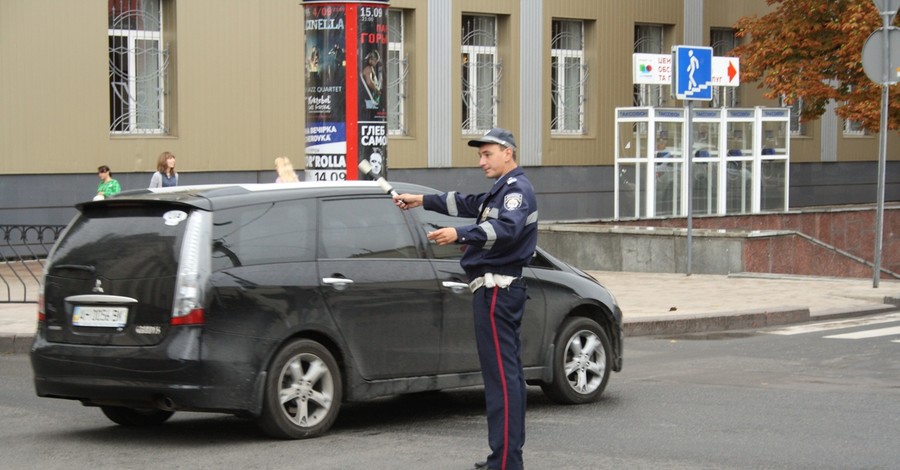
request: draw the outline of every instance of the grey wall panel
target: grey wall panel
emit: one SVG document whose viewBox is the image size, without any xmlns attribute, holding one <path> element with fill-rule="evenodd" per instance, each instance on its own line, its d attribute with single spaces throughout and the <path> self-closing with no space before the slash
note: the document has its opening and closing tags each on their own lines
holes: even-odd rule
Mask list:
<svg viewBox="0 0 900 470">
<path fill-rule="evenodd" d="M 608 219 L 613 217 L 613 167 L 525 167 L 526 174 L 536 187 L 541 222 Z M 92 199 L 98 181 L 94 174 L 62 175 L 0 175 L 0 224 L 66 224 L 74 214 L 73 204 Z M 821 205 L 872 203 L 876 201 L 877 162 L 855 162 L 851 163 L 800 163 L 791 165 L 791 208 Z M 479 193 L 488 190 L 492 183 L 479 168 L 435 168 L 431 169 L 392 169 L 389 179 L 420 184 L 444 191 L 454 190 L 469 193 Z M 269 183 L 275 180 L 274 171 L 245 171 L 241 172 L 213 172 L 179 173 L 180 185 L 234 183 Z M 900 162 L 888 162 L 885 201 L 900 201 Z M 113 173 L 125 190 L 143 188 L 149 183 L 150 173 Z"/>
<path fill-rule="evenodd" d="M 824 163 L 792 163 L 790 169 L 790 204 L 792 208 L 809 206 L 872 203 L 876 202 L 877 190 L 877 162 L 855 162 L 849 163 L 828 162 Z M 900 162 L 887 162 L 885 185 L 885 201 L 900 201 Z"/>
<path fill-rule="evenodd" d="M 613 216 L 613 188 L 612 177 L 613 169 L 609 167 L 525 167 L 525 171 L 535 188 L 538 199 L 540 220 L 578 220 L 608 218 Z M 489 190 L 491 181 L 486 179 L 479 168 L 461 169 L 391 170 L 391 177 L 396 180 L 400 180 L 432 187 L 444 191 L 452 190 L 469 193 L 479 193 Z"/>
<path fill-rule="evenodd" d="M 74 204 L 91 200 L 95 194 L 99 179 L 94 174 L 68 174 L 66 175 L 0 175 L 0 225 L 63 225 L 69 222 L 76 213 Z M 179 173 L 179 185 L 243 183 L 274 182 L 274 172 L 244 171 L 246 172 L 223 172 Z M 113 170 L 113 177 L 119 181 L 123 191 L 146 188 L 152 173 L 117 173 Z"/>
</svg>

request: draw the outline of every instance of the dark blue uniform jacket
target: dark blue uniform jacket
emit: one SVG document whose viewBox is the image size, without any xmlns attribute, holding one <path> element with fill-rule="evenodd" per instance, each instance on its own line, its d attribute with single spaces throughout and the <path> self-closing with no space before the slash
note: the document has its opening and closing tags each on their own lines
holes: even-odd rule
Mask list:
<svg viewBox="0 0 900 470">
<path fill-rule="evenodd" d="M 537 203 L 533 187 L 521 168 L 517 167 L 496 181 L 489 192 L 475 195 L 463 195 L 456 192 L 450 192 L 437 195 L 424 195 L 423 208 L 452 216 L 477 218 L 475 224 L 457 227 L 458 243 L 468 245 L 460 262 L 470 281 L 487 273 L 520 277 L 524 266 L 528 265 L 536 248 L 538 221 Z"/>
</svg>

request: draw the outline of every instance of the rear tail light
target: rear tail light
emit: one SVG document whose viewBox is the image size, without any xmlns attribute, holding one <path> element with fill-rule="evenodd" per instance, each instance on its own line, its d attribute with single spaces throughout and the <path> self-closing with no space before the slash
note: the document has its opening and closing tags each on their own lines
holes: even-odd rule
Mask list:
<svg viewBox="0 0 900 470">
<path fill-rule="evenodd" d="M 173 316 L 170 321 L 170 324 L 174 326 L 181 325 L 202 325 L 205 321 L 205 309 L 201 308 L 197 308 L 191 310 L 187 315 L 177 316 Z"/>
<path fill-rule="evenodd" d="M 211 225 L 211 216 L 208 212 L 196 210 L 188 218 L 181 250 L 172 316 L 170 321 L 170 325 L 194 325 L 203 324 L 205 320 L 204 301 L 205 286 L 210 270 L 211 245 L 210 241 Z"/>
<path fill-rule="evenodd" d="M 37 311 L 38 323 L 42 323 L 46 322 L 45 297 L 44 293 L 45 289 L 46 278 L 44 276 L 38 286 L 38 298 Z"/>
<path fill-rule="evenodd" d="M 43 292 L 40 292 L 38 299 L 38 307 L 37 314 L 39 323 L 44 323 L 46 320 L 44 297 Z"/>
</svg>

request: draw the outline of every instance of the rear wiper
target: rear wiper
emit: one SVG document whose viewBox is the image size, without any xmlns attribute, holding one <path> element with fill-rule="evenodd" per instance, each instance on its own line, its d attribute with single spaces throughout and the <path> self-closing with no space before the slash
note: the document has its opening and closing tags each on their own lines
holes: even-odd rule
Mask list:
<svg viewBox="0 0 900 470">
<path fill-rule="evenodd" d="M 52 269 L 61 269 L 78 270 L 85 271 L 91 273 L 95 273 L 97 269 L 93 266 L 87 265 L 65 264 L 60 265 L 56 265 L 52 266 Z"/>
</svg>

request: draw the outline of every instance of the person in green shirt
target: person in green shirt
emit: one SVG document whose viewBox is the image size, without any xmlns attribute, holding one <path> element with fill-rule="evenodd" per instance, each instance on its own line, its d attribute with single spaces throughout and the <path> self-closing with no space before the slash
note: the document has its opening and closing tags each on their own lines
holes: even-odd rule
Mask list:
<svg viewBox="0 0 900 470">
<path fill-rule="evenodd" d="M 94 200 L 99 200 L 104 199 L 120 192 L 121 188 L 119 182 L 111 177 L 111 173 L 109 167 L 105 165 L 98 166 L 98 176 L 101 181 L 98 185 L 97 190 L 97 194 L 94 198 Z"/>
</svg>

